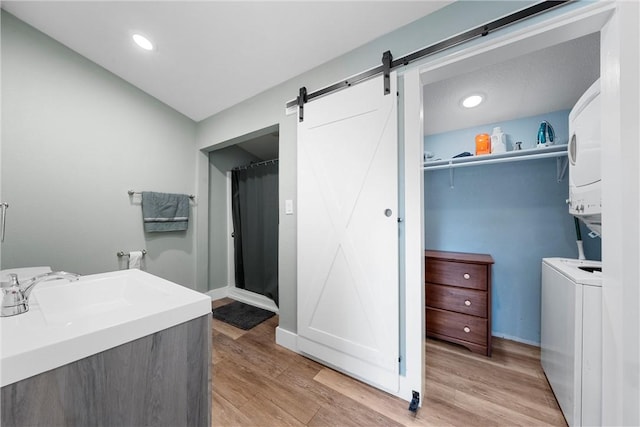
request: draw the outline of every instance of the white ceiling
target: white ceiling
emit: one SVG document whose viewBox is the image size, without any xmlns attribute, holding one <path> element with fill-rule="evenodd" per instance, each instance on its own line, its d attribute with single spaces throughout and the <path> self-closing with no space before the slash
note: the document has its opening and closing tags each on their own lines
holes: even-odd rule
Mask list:
<svg viewBox="0 0 640 427">
<path fill-rule="evenodd" d="M 199 121 L 332 59 L 449 4 L 452 0 L 440 1 L 235 1 L 2 1 L 2 8 L 192 119 Z M 134 45 L 131 38 L 134 31 L 144 33 L 156 44 L 157 50 L 147 53 Z"/>
<path fill-rule="evenodd" d="M 546 113 L 571 108 L 588 87 L 598 78 L 600 73 L 599 48 L 599 34 L 596 33 L 503 62 L 424 86 L 424 134 L 428 135 Z M 486 95 L 486 101 L 476 108 L 468 109 L 459 106 L 462 98 L 478 91 Z"/>
</svg>

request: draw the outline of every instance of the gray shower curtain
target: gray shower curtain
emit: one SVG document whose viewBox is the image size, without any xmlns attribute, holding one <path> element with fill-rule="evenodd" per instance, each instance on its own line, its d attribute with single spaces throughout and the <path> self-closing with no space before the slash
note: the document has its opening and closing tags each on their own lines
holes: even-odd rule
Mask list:
<svg viewBox="0 0 640 427">
<path fill-rule="evenodd" d="M 232 210 L 234 233 L 234 250 L 236 287 L 264 295 L 273 300 L 278 306 L 278 166 L 277 162 L 232 171 Z"/>
</svg>

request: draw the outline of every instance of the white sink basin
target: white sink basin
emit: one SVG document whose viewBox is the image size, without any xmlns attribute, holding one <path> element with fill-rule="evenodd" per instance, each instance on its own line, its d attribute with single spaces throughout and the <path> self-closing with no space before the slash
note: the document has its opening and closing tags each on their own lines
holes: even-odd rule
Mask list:
<svg viewBox="0 0 640 427">
<path fill-rule="evenodd" d="M 26 313 L 10 317 L 0 318 L 1 343 L 0 352 L 0 386 L 4 386 L 92 355 L 210 313 L 211 301 L 208 296 L 139 270 L 124 270 L 85 276 L 74 282 L 63 280 L 42 283 L 35 287 L 30 298 L 30 310 Z"/>
<path fill-rule="evenodd" d="M 124 273 L 116 275 L 85 276 L 76 281 L 59 280 L 47 285 L 37 285 L 32 294 L 36 299 L 47 323 L 51 324 L 72 322 L 88 317 L 104 314 L 122 313 L 128 310 L 142 310 L 143 307 L 156 304 L 164 299 L 171 297 L 172 293 L 162 285 L 154 284 L 155 280 L 144 275 Z"/>
</svg>

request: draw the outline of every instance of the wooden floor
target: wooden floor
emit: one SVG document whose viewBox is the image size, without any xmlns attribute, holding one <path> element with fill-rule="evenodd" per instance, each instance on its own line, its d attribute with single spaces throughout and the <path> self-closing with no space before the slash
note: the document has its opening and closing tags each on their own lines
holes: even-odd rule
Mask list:
<svg viewBox="0 0 640 427">
<path fill-rule="evenodd" d="M 538 348 L 499 339 L 495 339 L 492 358 L 472 354 L 464 348 L 430 339 L 426 345 L 426 399 L 416 415 L 408 412 L 408 403 L 334 371 L 275 344 L 275 329 L 279 321 L 276 316 L 248 331 L 243 331 L 213 318 L 212 339 L 213 346 L 212 367 L 213 379 L 212 426 L 495 426 L 533 426 L 544 425 L 567 426 L 540 367 Z M 215 307 L 229 301 L 215 301 Z"/>
</svg>

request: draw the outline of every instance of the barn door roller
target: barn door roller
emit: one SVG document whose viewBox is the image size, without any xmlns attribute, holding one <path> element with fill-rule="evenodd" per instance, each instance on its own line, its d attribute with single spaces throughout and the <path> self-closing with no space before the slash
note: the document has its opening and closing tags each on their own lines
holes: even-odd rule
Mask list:
<svg viewBox="0 0 640 427">
<path fill-rule="evenodd" d="M 387 95 L 390 93 L 390 74 L 392 62 L 392 55 L 390 51 L 387 51 L 383 53 L 382 61 L 384 81 L 384 94 Z"/>
<path fill-rule="evenodd" d="M 297 102 L 299 114 L 299 122 L 302 122 L 304 118 L 304 105 L 307 101 L 307 92 L 306 87 L 301 87 L 299 90 L 299 94 L 297 98 Z"/>
</svg>

